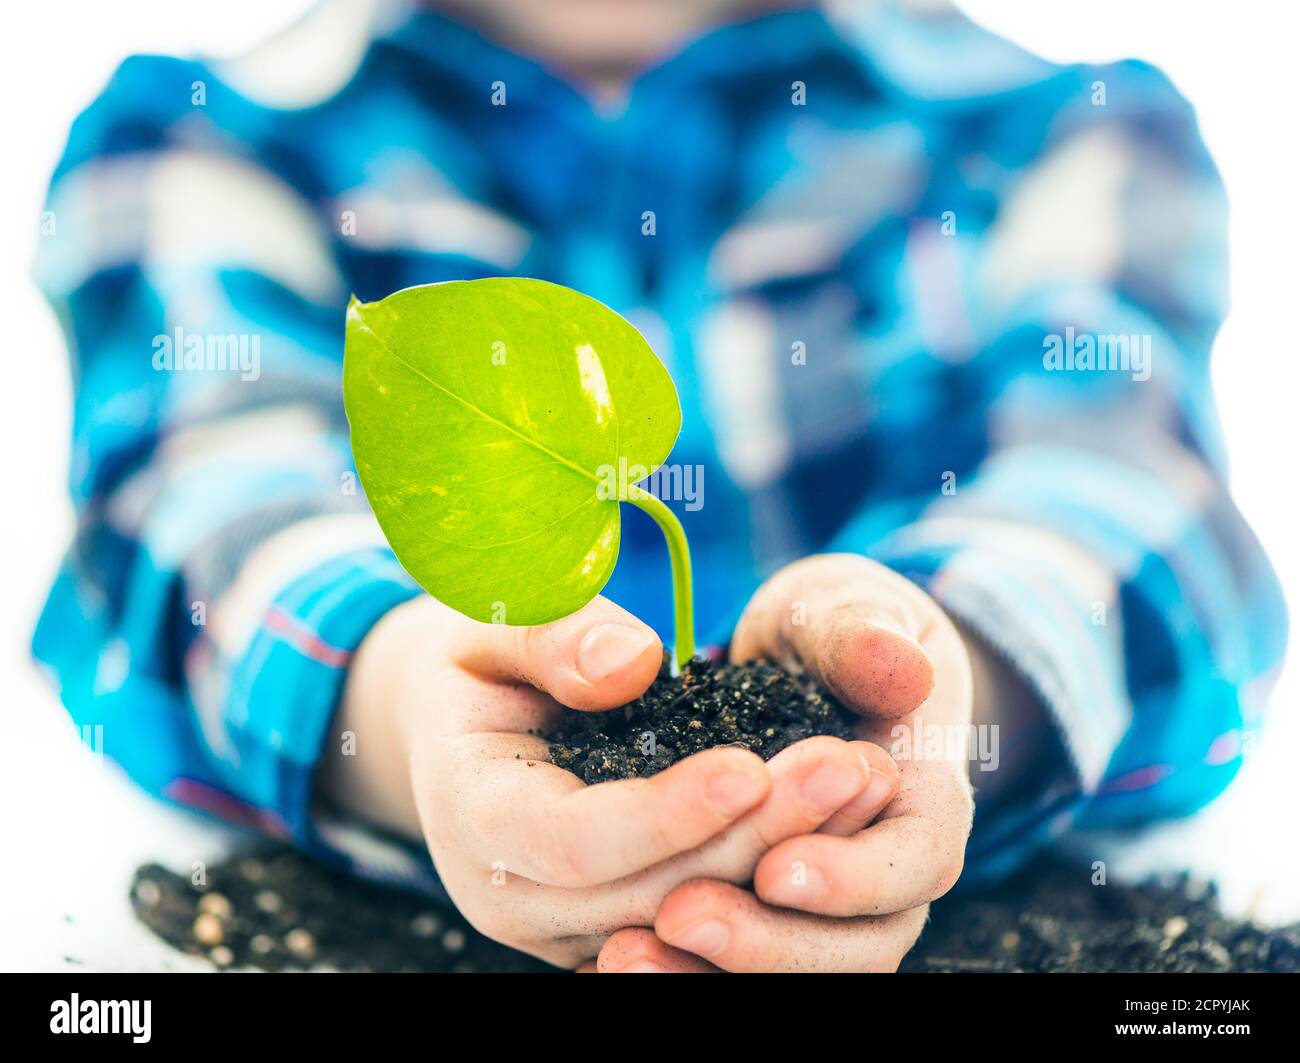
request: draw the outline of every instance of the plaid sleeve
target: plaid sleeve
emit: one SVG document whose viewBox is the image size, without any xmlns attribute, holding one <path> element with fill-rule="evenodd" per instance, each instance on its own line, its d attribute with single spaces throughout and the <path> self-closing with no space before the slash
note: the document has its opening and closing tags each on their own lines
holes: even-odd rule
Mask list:
<svg viewBox="0 0 1300 1063">
<path fill-rule="evenodd" d="M 1230 499 L 1207 372 L 1210 346 L 1226 310 L 1226 230 L 1223 191 L 1186 105 L 1158 72 L 1137 63 L 1073 74 L 1063 94 L 1050 91 L 1042 145 L 1031 163 L 988 180 L 998 205 L 986 227 L 957 211 L 958 232 L 909 241 L 912 317 L 928 335 L 930 359 L 949 363 L 950 397 L 917 456 L 898 457 L 929 490 L 865 512 L 845 530 L 836 546 L 867 553 L 915 580 L 1012 664 L 1045 705 L 1063 757 L 1041 787 L 1020 803 L 979 810 L 965 883 L 1009 869 L 1044 842 L 1075 828 L 1128 825 L 1192 812 L 1214 797 L 1232 778 L 1283 652 L 1287 620 L 1270 564 Z M 1003 109 L 1001 134 L 1023 140 L 1035 119 L 1013 104 Z M 998 124 L 980 129 L 984 150 L 997 154 Z M 934 190 L 937 214 L 946 193 Z"/>
<path fill-rule="evenodd" d="M 51 188 L 37 277 L 64 326 L 73 362 L 75 394 L 71 489 L 77 512 L 77 535 L 39 623 L 34 645 L 78 723 L 102 725 L 104 752 L 150 791 L 397 878 L 431 882 L 427 859 L 367 842 L 363 859 L 344 830 L 324 830 L 312 802 L 312 776 L 328 737 L 350 657 L 376 619 L 418 590 L 395 562 L 369 512 L 352 468 L 340 383 L 342 324 L 347 291 L 330 234 L 301 193 L 210 128 L 191 103 L 189 87 L 201 80 L 212 87 L 205 105 L 227 130 L 253 120 L 198 65 L 139 57 L 124 64 L 103 96 L 77 121 Z"/>
</svg>

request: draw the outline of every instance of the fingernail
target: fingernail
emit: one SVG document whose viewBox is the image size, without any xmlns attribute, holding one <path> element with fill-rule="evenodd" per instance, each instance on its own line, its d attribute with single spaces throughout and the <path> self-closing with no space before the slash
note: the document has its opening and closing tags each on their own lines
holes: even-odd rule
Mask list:
<svg viewBox="0 0 1300 1063">
<path fill-rule="evenodd" d="M 745 811 L 752 807 L 762 798 L 765 788 L 765 781 L 761 775 L 756 772 L 730 771 L 716 776 L 709 781 L 707 789 L 707 798 L 712 805 L 728 815 L 735 815 Z"/>
<path fill-rule="evenodd" d="M 664 968 L 647 959 L 640 959 L 623 968 L 616 972 L 622 974 L 656 974 L 665 973 Z"/>
<path fill-rule="evenodd" d="M 838 810 L 861 790 L 863 781 L 859 774 L 842 765 L 833 763 L 820 766 L 802 783 L 801 792 L 804 801 L 814 810 L 826 816 Z"/>
<path fill-rule="evenodd" d="M 579 672 L 588 682 L 596 683 L 623 669 L 643 654 L 654 641 L 646 632 L 624 624 L 606 623 L 597 626 L 587 633 L 578 649 L 576 663 Z"/>
<path fill-rule="evenodd" d="M 863 795 L 863 802 L 871 809 L 878 809 L 888 801 L 894 786 L 888 776 L 878 772 L 873 772 Z"/>
<path fill-rule="evenodd" d="M 797 861 L 792 867 L 789 875 L 778 877 L 764 892 L 764 899 L 774 904 L 793 907 L 805 907 L 810 903 L 820 899 L 827 893 L 827 884 L 823 874 L 815 867 Z"/>
<path fill-rule="evenodd" d="M 669 939 L 669 943 L 679 948 L 707 958 L 718 954 L 726 947 L 730 934 L 728 925 L 722 921 L 711 919 L 693 924 Z"/>
<path fill-rule="evenodd" d="M 865 788 L 853 800 L 841 807 L 840 812 L 849 818 L 865 820 L 878 814 L 891 796 L 893 787 L 888 777 L 882 774 L 873 772 Z"/>
</svg>

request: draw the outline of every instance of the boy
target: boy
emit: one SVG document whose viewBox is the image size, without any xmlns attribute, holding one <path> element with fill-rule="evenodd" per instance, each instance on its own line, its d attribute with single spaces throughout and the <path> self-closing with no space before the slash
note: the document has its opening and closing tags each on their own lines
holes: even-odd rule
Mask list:
<svg viewBox="0 0 1300 1063">
<path fill-rule="evenodd" d="M 1191 813 L 1226 786 L 1283 645 L 1285 618 L 1273 574 L 1225 491 L 1206 360 L 1225 306 L 1223 193 L 1186 105 L 1158 73 L 1139 64 L 1061 69 L 983 33 L 943 4 L 446 0 L 422 6 L 328 2 L 280 38 L 232 64 L 132 58 L 75 126 L 50 194 L 59 234 L 45 244 L 39 276 L 67 324 L 78 384 L 73 477 L 80 531 L 35 637 L 74 717 L 104 725 L 105 751 L 156 794 L 256 826 L 364 873 L 443 892 L 488 935 L 568 968 L 623 970 L 892 970 L 920 932 L 928 903 L 962 881 L 999 876 L 1063 832 Z M 588 787 L 546 762 L 537 730 L 560 703 L 593 712 L 623 704 L 653 680 L 668 622 L 666 557 L 654 527 L 627 514 L 621 563 L 603 596 L 576 615 L 537 630 L 475 624 L 422 595 L 394 561 L 355 486 L 340 395 L 342 306 L 413 284 L 509 273 L 555 279 L 603 300 L 638 323 L 674 375 L 686 416 L 672 462 L 707 471 L 708 505 L 679 509 L 695 550 L 698 614 L 740 660 L 762 655 L 811 672 L 864 717 L 858 742 L 813 738 L 764 763 L 741 749 L 713 749 L 651 779 Z M 975 767 L 980 813 L 972 836 L 971 752 L 998 749 Z"/>
</svg>

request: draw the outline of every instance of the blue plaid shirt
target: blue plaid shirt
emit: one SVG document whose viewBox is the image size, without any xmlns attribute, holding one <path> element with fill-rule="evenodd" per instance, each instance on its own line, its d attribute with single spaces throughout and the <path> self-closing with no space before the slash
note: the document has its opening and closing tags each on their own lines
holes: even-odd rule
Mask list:
<svg viewBox="0 0 1300 1063">
<path fill-rule="evenodd" d="M 353 651 L 379 616 L 418 592 L 380 536 L 354 478 L 340 388 L 344 308 L 350 292 L 370 301 L 407 285 L 508 273 L 547 278 L 581 289 L 629 316 L 665 360 L 683 398 L 684 428 L 670 461 L 706 470 L 704 506 L 678 509 L 694 547 L 699 627 L 719 636 L 756 585 L 779 564 L 816 551 L 861 551 L 915 580 L 1011 663 L 1042 701 L 1058 754 L 1019 799 L 978 810 L 966 881 L 998 875 L 1062 832 L 1189 814 L 1230 781 L 1284 649 L 1285 613 L 1273 572 L 1228 495 L 1207 359 L 1225 310 L 1225 195 L 1187 104 L 1149 65 L 1057 66 L 1027 54 L 939 5 L 869 4 L 787 11 L 715 29 L 640 76 L 619 106 L 598 107 L 544 67 L 428 10 L 335 0 L 255 52 L 230 62 L 131 57 L 74 126 L 50 193 L 38 278 L 64 323 L 74 368 L 76 536 L 34 641 L 77 722 L 103 725 L 104 751 L 151 792 L 267 831 L 372 875 L 437 889 L 428 857 L 330 816 L 311 787 Z M 671 623 L 666 549 L 653 524 L 629 510 L 621 561 L 605 593 L 666 633 Z"/>
</svg>

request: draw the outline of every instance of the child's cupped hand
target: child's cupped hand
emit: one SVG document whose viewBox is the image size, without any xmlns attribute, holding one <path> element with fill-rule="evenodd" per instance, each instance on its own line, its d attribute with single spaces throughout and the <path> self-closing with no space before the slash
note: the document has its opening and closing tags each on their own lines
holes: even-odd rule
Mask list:
<svg viewBox="0 0 1300 1063">
<path fill-rule="evenodd" d="M 861 713 L 860 736 L 890 749 L 899 726 L 921 740 L 908 743 L 910 755 L 899 760 L 900 784 L 897 795 L 875 820 L 854 831 L 806 832 L 776 842 L 757 862 L 751 891 L 705 875 L 675 886 L 662 902 L 649 929 L 628 929 L 614 934 L 599 955 L 596 970 L 733 971 L 893 971 L 921 933 L 930 902 L 948 891 L 960 875 L 973 809 L 965 749 L 972 715 L 971 670 L 965 643 L 945 612 L 919 587 L 890 570 L 855 555 L 819 555 L 789 565 L 758 590 L 741 619 L 730 652 L 735 661 L 764 657 L 811 672 L 846 705 Z"/>
<path fill-rule="evenodd" d="M 657 676 L 663 647 L 650 628 L 602 597 L 568 618 L 533 629 L 481 624 L 423 597 L 393 611 L 371 633 L 354 663 L 341 726 L 356 730 L 358 756 L 332 759 L 327 771 L 331 795 L 383 824 L 422 832 L 442 882 L 463 915 L 486 936 L 564 967 L 589 965 L 612 934 L 626 928 L 651 926 L 673 889 L 694 880 L 743 885 L 774 846 L 818 832 L 827 837 L 854 834 L 892 800 L 898 788 L 898 771 L 888 753 L 872 743 L 820 736 L 794 744 L 766 763 L 749 751 L 726 746 L 697 754 L 652 777 L 588 785 L 549 762 L 544 732 L 563 704 L 586 712 L 615 708 L 640 695 Z M 393 785 L 395 772 L 404 772 L 409 791 Z M 418 814 L 418 824 L 405 822 L 407 805 Z"/>
</svg>

